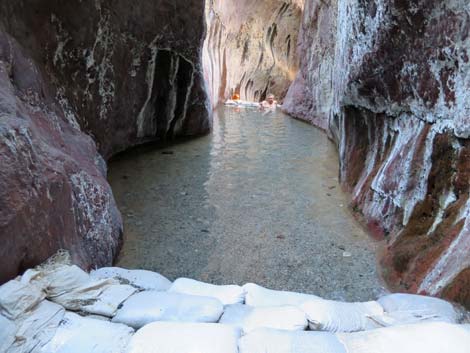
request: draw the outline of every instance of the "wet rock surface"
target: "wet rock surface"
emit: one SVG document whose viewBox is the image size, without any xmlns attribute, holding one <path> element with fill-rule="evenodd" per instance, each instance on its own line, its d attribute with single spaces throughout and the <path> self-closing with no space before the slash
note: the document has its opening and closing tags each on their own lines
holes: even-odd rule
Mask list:
<svg viewBox="0 0 470 353">
<path fill-rule="evenodd" d="M 353 300 L 368 300 L 383 290 L 376 272 L 375 250 L 376 245 L 354 221 L 346 207 L 347 201 L 338 183 L 337 155 L 333 145 L 321 131 L 286 116 L 280 112 L 263 115 L 255 109 L 224 108 L 218 111 L 212 135 L 163 149 L 130 152 L 110 164 L 110 180 L 119 206 L 123 213 L 125 228 L 124 246 L 118 261 L 119 266 L 158 271 L 172 279 L 183 276 L 218 284 L 229 283 L 255 282 L 273 288 L 316 293 L 330 299 Z"/>
<path fill-rule="evenodd" d="M 240 1 L 211 0 L 206 2 L 206 15 L 208 27 L 208 32 L 204 50 L 204 61 L 206 80 L 208 84 L 212 101 L 214 105 L 229 98 L 235 93 L 240 95 L 241 99 L 252 101 L 264 100 L 267 94 L 271 93 L 280 98 L 284 97 L 298 69 L 298 63 L 297 42 L 303 2 L 298 0 L 281 1 L 277 0 L 259 1 L 244 0 Z"/>
<path fill-rule="evenodd" d="M 469 305 L 468 269 L 470 265 L 469 190 L 468 155 L 469 75 L 468 3 L 464 1 L 443 2 L 435 1 L 414 1 L 406 2 L 386 0 L 376 2 L 320 1 L 306 1 L 300 45 L 305 54 L 298 77 L 288 93 L 285 109 L 296 116 L 310 121 L 327 130 L 340 148 L 341 182 L 353 194 L 352 207 L 367 224 L 372 233 L 379 237 L 387 237 L 389 245 L 383 257 L 385 277 L 394 289 L 445 296 Z"/>
</svg>

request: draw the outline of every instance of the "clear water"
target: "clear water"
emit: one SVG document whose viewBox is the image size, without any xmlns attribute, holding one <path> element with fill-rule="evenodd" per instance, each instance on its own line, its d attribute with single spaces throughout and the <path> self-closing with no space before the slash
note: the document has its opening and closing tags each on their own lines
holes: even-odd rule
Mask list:
<svg viewBox="0 0 470 353">
<path fill-rule="evenodd" d="M 307 292 L 333 299 L 348 300 L 366 300 L 376 296 L 383 291 L 376 270 L 375 252 L 376 246 L 351 216 L 346 206 L 348 201 L 337 183 L 338 161 L 335 147 L 322 132 L 307 124 L 290 118 L 279 112 L 263 115 L 255 110 L 236 110 L 232 108 L 222 108 L 216 113 L 212 135 L 162 149 L 148 148 L 129 152 L 110 164 L 109 177 L 118 204 L 123 214 L 125 229 L 124 246 L 117 265 L 132 268 L 142 268 L 157 271 L 172 279 L 183 276 L 219 284 L 254 282 L 272 288 Z"/>
</svg>

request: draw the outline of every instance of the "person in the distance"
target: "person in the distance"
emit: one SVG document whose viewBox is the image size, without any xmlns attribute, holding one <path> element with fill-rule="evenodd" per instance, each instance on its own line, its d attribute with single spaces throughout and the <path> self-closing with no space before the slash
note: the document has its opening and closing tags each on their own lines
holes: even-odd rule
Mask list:
<svg viewBox="0 0 470 353">
<path fill-rule="evenodd" d="M 267 99 L 261 102 L 260 105 L 260 109 L 263 110 L 273 110 L 277 108 L 278 103 L 275 99 L 275 96 L 272 94 L 268 94 L 267 97 Z"/>
</svg>

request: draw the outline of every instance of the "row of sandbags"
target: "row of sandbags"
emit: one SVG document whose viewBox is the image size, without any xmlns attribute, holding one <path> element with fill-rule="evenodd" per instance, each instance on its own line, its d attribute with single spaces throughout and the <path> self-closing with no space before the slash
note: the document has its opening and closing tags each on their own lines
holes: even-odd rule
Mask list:
<svg viewBox="0 0 470 353">
<path fill-rule="evenodd" d="M 243 336 L 239 329 L 233 326 L 221 324 L 207 324 L 155 322 L 147 325 L 137 331 L 130 341 L 126 353 L 195 353 L 199 352 L 210 353 L 468 353 L 470 346 L 470 327 L 440 322 L 428 322 L 419 324 L 390 327 L 354 333 L 336 333 L 309 331 L 292 331 L 263 328 L 257 329 Z"/>
<path fill-rule="evenodd" d="M 457 347 L 452 351 L 458 352 L 460 341 L 465 343 L 465 326 L 449 325 L 462 321 L 462 314 L 449 303 L 435 298 L 400 294 L 389 295 L 368 303 L 346 303 L 325 300 L 312 295 L 270 290 L 254 284 L 239 286 L 217 286 L 182 278 L 172 283 L 161 275 L 149 271 L 106 268 L 87 273 L 65 261 L 55 259 L 0 287 L 0 352 L 38 352 L 47 353 L 70 352 L 116 353 L 159 352 L 206 352 L 231 352 L 239 346 L 241 352 L 335 352 L 334 346 L 360 347 L 351 352 L 390 352 L 386 350 L 367 350 L 358 343 L 362 334 L 373 337 L 378 334 L 378 343 L 388 334 L 403 336 L 417 327 L 416 338 L 425 330 L 431 335 L 435 329 L 449 331 L 444 336 L 454 340 Z M 331 341 L 333 348 L 312 350 Z M 337 332 L 352 332 L 365 331 L 352 334 L 333 334 Z M 302 332 L 307 328 L 323 332 Z M 168 337 L 156 341 L 150 337 Z M 270 345 L 277 340 L 285 343 Z"/>
</svg>

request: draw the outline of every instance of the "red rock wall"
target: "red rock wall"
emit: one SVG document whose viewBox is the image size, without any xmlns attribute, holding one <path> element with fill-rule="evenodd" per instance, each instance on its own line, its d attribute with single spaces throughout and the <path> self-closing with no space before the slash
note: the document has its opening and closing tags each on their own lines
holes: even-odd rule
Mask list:
<svg viewBox="0 0 470 353">
<path fill-rule="evenodd" d="M 328 122 L 334 94 L 332 82 L 335 51 L 335 45 L 337 8 L 326 1 L 305 1 L 303 17 L 301 23 L 298 48 L 300 60 L 300 68 L 294 81 L 288 91 L 282 108 L 296 117 L 310 122 L 324 130 L 328 130 Z"/>
<path fill-rule="evenodd" d="M 387 240 L 387 247 L 382 258 L 385 279 L 394 289 L 439 295 L 462 302 L 470 307 L 470 223 L 469 177 L 470 89 L 470 8 L 466 1 L 409 1 L 389 0 L 354 2 L 344 0 L 330 1 L 309 0 L 306 4 L 300 46 L 305 53 L 299 76 L 289 92 L 286 110 L 299 117 L 309 120 L 327 130 L 338 145 L 341 163 L 340 174 L 345 187 L 352 193 L 352 207 L 367 223 L 372 233 Z M 321 91 L 326 87 L 326 99 Z"/>
<path fill-rule="evenodd" d="M 202 66 L 202 47 L 205 36 L 204 0 L 198 0 L 139 0 L 131 2 L 124 0 L 94 0 L 72 1 L 46 0 L 5 0 L 0 3 L 0 19 L 6 31 L 25 47 L 35 60 L 43 65 L 49 77 L 58 89 L 57 95 L 65 110 L 75 115 L 82 129 L 94 138 L 102 155 L 106 158 L 133 145 L 148 141 L 170 139 L 180 136 L 196 135 L 208 132 L 210 128 L 209 103 L 205 88 Z"/>
<path fill-rule="evenodd" d="M 210 129 L 210 104 L 205 89 L 202 71 L 202 46 L 205 34 L 204 17 L 204 1 L 170 0 L 143 1 L 107 0 L 62 1 L 56 0 L 6 0 L 0 2 L 0 240 L 0 283 L 41 262 L 61 248 L 70 250 L 75 262 L 85 268 L 111 264 L 118 251 L 122 232 L 122 222 L 106 178 L 106 158 L 133 145 L 149 141 L 160 141 L 205 133 Z"/>
<path fill-rule="evenodd" d="M 303 0 L 292 0 L 288 1 L 274 0 L 255 1 L 249 0 L 234 1 L 230 0 L 207 0 L 206 5 L 206 15 L 208 27 L 208 33 L 204 51 L 204 60 L 205 74 L 213 105 L 230 97 L 235 93 L 239 94 L 242 100 L 257 101 L 265 98 L 266 94 L 271 93 L 275 94 L 278 99 L 282 99 L 285 95 L 298 70 L 298 59 L 296 47 L 303 4 Z"/>
<path fill-rule="evenodd" d="M 12 278 L 22 271 L 45 260 L 60 248 L 70 249 L 75 262 L 85 267 L 110 264 L 118 251 L 122 230 L 122 223 L 106 178 L 106 166 L 92 139 L 81 132 L 76 122 L 68 120 L 60 106 L 53 97 L 52 92 L 40 69 L 12 37 L 0 32 L 0 240 L 0 283 Z"/>
</svg>

